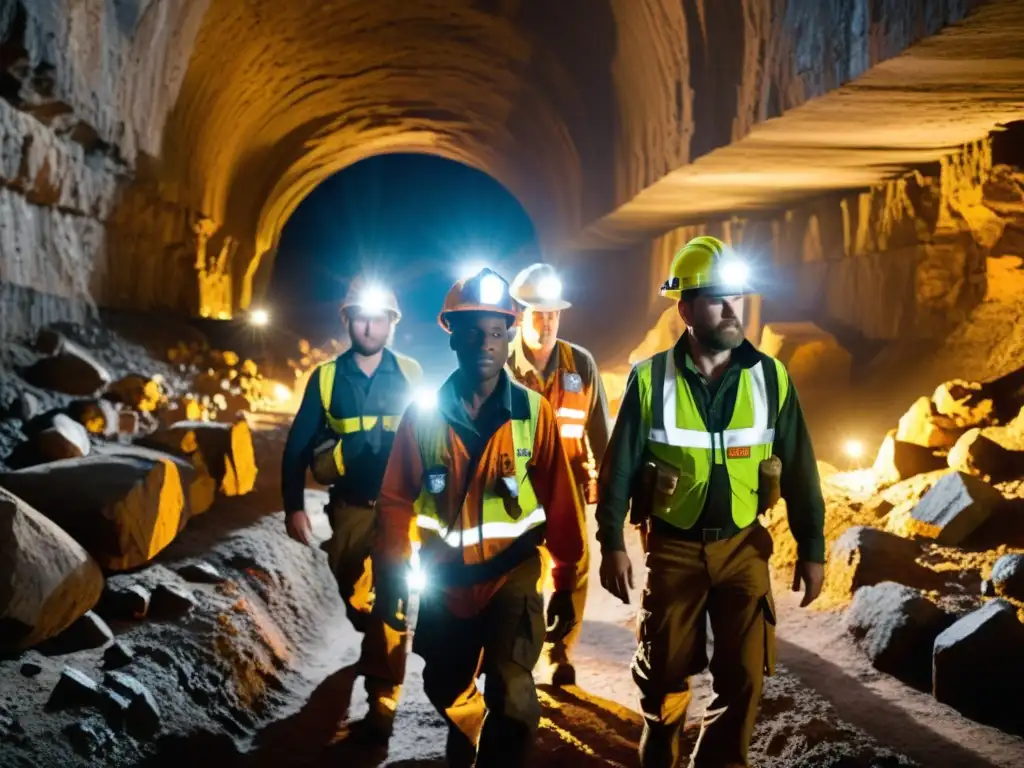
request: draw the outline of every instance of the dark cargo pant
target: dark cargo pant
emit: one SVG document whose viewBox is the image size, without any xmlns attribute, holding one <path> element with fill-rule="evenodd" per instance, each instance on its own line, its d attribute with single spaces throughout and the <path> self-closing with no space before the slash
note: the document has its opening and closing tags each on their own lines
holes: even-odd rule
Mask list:
<svg viewBox="0 0 1024 768">
<path fill-rule="evenodd" d="M 643 768 L 672 768 L 678 761 L 678 734 L 692 695 L 687 678 L 704 670 L 707 663 L 707 616 L 713 632 L 713 656 L 710 663 L 715 695 L 705 714 L 692 765 L 696 768 L 736 768 L 748 766 L 747 755 L 761 695 L 764 675 L 774 673 L 775 613 L 768 568 L 772 547 L 771 535 L 756 523 L 730 539 L 709 543 L 685 541 L 651 533 L 647 539 L 647 580 L 638 621 L 638 649 L 633 662 L 633 677 L 639 688 L 645 726 L 640 748 L 640 763 Z"/>
<path fill-rule="evenodd" d="M 354 670 L 363 676 L 373 718 L 393 718 L 405 672 L 408 635 L 392 628 L 371 613 L 373 605 L 373 575 L 370 557 L 376 529 L 376 510 L 371 507 L 350 505 L 334 500 L 326 510 L 331 518 L 333 536 L 324 545 L 342 597 L 345 601 L 347 615 L 357 630 L 363 633 L 360 657 Z"/>
<path fill-rule="evenodd" d="M 475 763 L 482 768 L 525 767 L 539 725 L 540 709 L 532 672 L 539 658 L 544 638 L 543 598 L 538 589 L 541 573 L 539 554 L 516 567 L 479 615 L 463 619 L 448 611 L 442 593 L 422 593 L 412 650 L 424 659 L 423 683 L 427 697 L 448 723 L 447 758 L 451 768 L 468 768 Z M 475 682 L 481 671 L 486 677 L 482 697 Z"/>
</svg>

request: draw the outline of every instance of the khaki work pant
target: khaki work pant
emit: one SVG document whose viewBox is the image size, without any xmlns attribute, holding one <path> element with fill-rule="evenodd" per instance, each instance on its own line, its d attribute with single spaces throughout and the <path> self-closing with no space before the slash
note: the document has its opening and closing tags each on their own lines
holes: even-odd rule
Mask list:
<svg viewBox="0 0 1024 768">
<path fill-rule="evenodd" d="M 696 768 L 738 768 L 748 766 L 747 756 L 765 675 L 774 673 L 775 612 L 767 563 L 773 549 L 770 533 L 756 524 L 729 539 L 711 543 L 683 541 L 651 533 L 647 539 L 647 580 L 638 619 L 638 649 L 633 662 L 632 673 L 640 692 L 640 703 L 645 725 L 640 747 L 641 768 L 670 768 L 678 763 L 678 736 L 692 695 L 687 678 L 704 670 L 707 664 L 707 620 L 709 616 L 713 635 L 713 652 L 710 664 L 715 695 L 706 712 L 691 764 Z"/>
<path fill-rule="evenodd" d="M 544 638 L 543 598 L 539 590 L 541 571 L 540 556 L 534 556 L 511 571 L 506 581 L 479 615 L 469 618 L 456 617 L 447 608 L 442 594 L 422 593 L 412 649 L 424 659 L 423 683 L 426 695 L 448 724 L 447 758 L 450 768 L 469 768 L 475 764 L 483 768 L 519 768 L 525 765 L 539 726 L 540 708 L 532 673 L 539 658 Z M 481 672 L 486 678 L 482 697 L 475 681 Z"/>
<path fill-rule="evenodd" d="M 541 658 L 550 673 L 559 665 L 571 663 L 569 654 L 578 641 L 582 631 L 584 614 L 589 586 L 590 550 L 589 531 L 596 527 L 596 522 L 591 523 L 595 508 L 589 505 L 586 509 L 586 523 L 584 527 L 583 546 L 583 555 L 576 567 L 576 586 L 572 593 L 572 603 L 574 607 L 576 623 L 570 632 L 557 642 L 545 642 Z M 551 591 L 554 587 L 551 575 L 552 561 L 549 553 L 542 548 L 543 556 L 545 590 Z M 581 488 L 582 495 L 586 488 Z"/>
<path fill-rule="evenodd" d="M 372 614 L 373 600 L 373 574 L 370 556 L 373 548 L 376 526 L 376 510 L 371 507 L 349 505 L 335 500 L 326 508 L 331 520 L 333 535 L 324 545 L 342 597 L 345 601 L 347 615 L 357 630 L 363 633 L 360 656 L 355 668 L 356 673 L 362 675 L 373 715 L 380 717 L 394 717 L 405 672 L 407 648 L 407 633 L 397 631 Z"/>
</svg>

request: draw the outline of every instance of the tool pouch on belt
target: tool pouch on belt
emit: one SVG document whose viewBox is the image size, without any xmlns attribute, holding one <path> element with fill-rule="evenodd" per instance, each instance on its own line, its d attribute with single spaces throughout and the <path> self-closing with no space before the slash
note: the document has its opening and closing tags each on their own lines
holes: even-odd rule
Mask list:
<svg viewBox="0 0 1024 768">
<path fill-rule="evenodd" d="M 781 496 L 781 488 L 780 484 L 782 467 L 780 458 L 774 455 L 759 463 L 757 515 L 762 515 L 774 506 L 779 500 Z"/>
<path fill-rule="evenodd" d="M 654 492 L 657 470 L 656 464 L 652 461 L 647 461 L 643 465 L 636 478 L 631 496 L 630 517 L 630 523 L 635 526 L 643 526 L 652 514 L 654 506 Z"/>
<path fill-rule="evenodd" d="M 341 478 L 343 472 L 338 468 L 344 466 L 342 459 L 342 441 L 337 438 L 331 438 L 317 445 L 313 452 L 310 467 L 314 480 L 321 485 L 331 486 Z"/>
<path fill-rule="evenodd" d="M 511 519 L 517 520 L 522 516 L 523 512 L 519 499 L 519 490 L 518 483 L 514 475 L 510 476 L 506 475 L 499 478 L 496 483 L 495 493 L 502 499 L 505 510 Z"/>
</svg>

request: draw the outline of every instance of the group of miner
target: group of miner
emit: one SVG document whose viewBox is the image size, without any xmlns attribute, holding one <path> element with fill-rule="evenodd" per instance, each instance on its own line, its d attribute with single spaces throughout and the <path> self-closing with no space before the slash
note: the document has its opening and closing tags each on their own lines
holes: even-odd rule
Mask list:
<svg viewBox="0 0 1024 768">
<path fill-rule="evenodd" d="M 593 355 L 558 337 L 561 312 L 570 308 L 555 270 L 548 264 L 530 265 L 510 283 L 488 267 L 452 286 L 438 315 L 458 367 L 431 397 L 417 396 L 422 368 L 390 347 L 401 312 L 394 292 L 364 279 L 354 280 L 340 310 L 351 349 L 313 370 L 284 450 L 282 483 L 288 535 L 312 547 L 312 525 L 303 505 L 306 470 L 330 489 L 327 511 L 333 535 L 323 543 L 352 623 L 362 634 L 361 656 L 351 671 L 363 678 L 370 705 L 365 719 L 341 726 L 347 735 L 385 746 L 391 735 L 409 649 L 422 657 L 424 692 L 449 726 L 445 753 L 450 767 L 526 766 L 542 715 L 534 675 L 556 687 L 575 685 L 573 650 L 581 631 L 593 540 L 600 546 L 600 585 L 628 604 L 635 576 L 624 542 L 627 523 L 640 531 L 647 573 L 637 620 L 638 645 L 631 668 L 644 721 L 638 763 L 645 768 L 673 767 L 681 761 L 680 733 L 692 695 L 688 680 L 708 667 L 709 626 L 714 697 L 707 708 L 689 765 L 699 768 L 745 767 L 765 675 L 774 673 L 776 616 L 768 565 L 774 542 L 758 518 L 782 496 L 799 555 L 792 582 L 805 607 L 819 595 L 824 574 L 824 506 L 814 454 L 796 391 L 783 365 L 744 339 L 744 298 L 752 292 L 749 270 L 735 250 L 711 236 L 692 239 L 675 256 L 660 293 L 676 302 L 686 329 L 675 346 L 633 366 L 614 423 Z M 418 598 L 414 629 L 406 616 L 412 595 Z"/>
</svg>

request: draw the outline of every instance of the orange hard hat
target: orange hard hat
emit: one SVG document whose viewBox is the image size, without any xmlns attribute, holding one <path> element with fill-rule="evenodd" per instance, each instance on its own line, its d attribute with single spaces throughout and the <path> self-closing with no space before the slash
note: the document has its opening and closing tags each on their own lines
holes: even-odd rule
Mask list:
<svg viewBox="0 0 1024 768">
<path fill-rule="evenodd" d="M 509 327 L 513 326 L 518 315 L 515 303 L 510 295 L 509 286 L 506 280 L 489 268 L 485 268 L 473 276 L 456 282 L 449 291 L 438 319 L 439 323 L 447 332 L 451 332 L 449 317 L 452 313 L 465 312 L 481 312 L 497 314 L 505 316 Z"/>
</svg>

